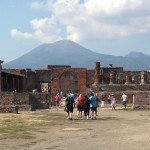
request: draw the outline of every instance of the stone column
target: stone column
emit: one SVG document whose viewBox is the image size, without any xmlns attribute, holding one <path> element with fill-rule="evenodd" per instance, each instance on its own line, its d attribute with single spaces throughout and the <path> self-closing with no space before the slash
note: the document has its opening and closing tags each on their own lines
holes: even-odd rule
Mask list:
<svg viewBox="0 0 150 150">
<path fill-rule="evenodd" d="M 13 91 L 14 91 L 14 77 L 12 75 L 10 78 L 11 82 L 10 83 L 10 90 Z"/>
<path fill-rule="evenodd" d="M 146 84 L 147 82 L 147 72 L 146 71 L 142 71 L 141 74 L 141 84 Z"/>
<path fill-rule="evenodd" d="M 96 86 L 100 85 L 100 62 L 96 62 L 95 67 L 94 81 L 94 85 L 96 85 Z"/>
<path fill-rule="evenodd" d="M 125 84 L 131 84 L 131 80 L 132 80 L 130 75 L 126 75 L 126 79 Z"/>
<path fill-rule="evenodd" d="M 2 79 L 1 75 L 2 69 L 2 65 L 3 61 L 1 59 L 0 62 L 0 93 L 2 89 Z"/>
<path fill-rule="evenodd" d="M 112 71 L 110 71 L 110 80 L 109 84 L 115 84 L 115 73 Z"/>
<path fill-rule="evenodd" d="M 122 84 L 123 82 L 123 75 L 122 74 L 118 74 L 117 77 L 117 82 L 118 84 Z"/>
</svg>

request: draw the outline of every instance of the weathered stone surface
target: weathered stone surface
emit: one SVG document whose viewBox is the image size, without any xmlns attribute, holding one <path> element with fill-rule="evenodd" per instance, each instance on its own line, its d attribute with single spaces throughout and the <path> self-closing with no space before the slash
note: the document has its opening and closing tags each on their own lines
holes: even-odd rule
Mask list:
<svg viewBox="0 0 150 150">
<path fill-rule="evenodd" d="M 50 105 L 50 104 L 54 104 L 50 101 L 50 94 L 48 93 L 35 93 L 37 94 L 29 93 L 21 93 L 5 92 L 1 92 L 0 95 L 0 112 L 14 112 L 16 105 L 19 109 L 20 110 L 31 110 L 31 108 L 35 110 L 38 109 L 48 109 Z"/>
</svg>

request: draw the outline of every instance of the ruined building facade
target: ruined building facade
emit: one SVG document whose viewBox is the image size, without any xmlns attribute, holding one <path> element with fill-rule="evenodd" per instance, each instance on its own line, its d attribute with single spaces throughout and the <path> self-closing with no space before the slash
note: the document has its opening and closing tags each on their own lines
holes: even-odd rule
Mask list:
<svg viewBox="0 0 150 150">
<path fill-rule="evenodd" d="M 86 68 L 71 68 L 71 66 L 67 65 L 49 65 L 45 66 L 42 68 L 37 70 L 33 70 L 29 68 L 27 69 L 6 69 L 2 68 L 2 65 L 3 61 L 0 61 L 0 91 L 8 91 L 27 92 L 31 92 L 35 89 L 39 92 L 41 92 L 43 88 L 46 88 L 49 93 L 51 93 L 55 94 L 59 92 L 63 92 L 65 94 L 69 92 L 84 93 L 86 93 L 88 89 L 100 91 L 127 90 L 150 90 L 150 71 L 127 71 L 123 70 L 123 67 L 115 67 L 111 64 L 107 67 L 101 67 L 100 62 L 96 62 L 95 65 L 95 69 L 93 63 L 93 69 L 89 70 Z"/>
</svg>

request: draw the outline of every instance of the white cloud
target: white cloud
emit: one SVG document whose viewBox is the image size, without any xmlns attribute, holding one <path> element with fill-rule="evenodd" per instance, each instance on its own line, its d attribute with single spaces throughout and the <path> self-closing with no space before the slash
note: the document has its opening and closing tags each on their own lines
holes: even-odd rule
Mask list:
<svg viewBox="0 0 150 150">
<path fill-rule="evenodd" d="M 10 33 L 12 38 L 23 39 L 28 40 L 32 38 L 33 37 L 31 33 L 24 32 L 24 33 L 20 31 L 19 31 L 16 29 L 12 29 Z"/>
<path fill-rule="evenodd" d="M 34 2 L 31 4 L 31 8 L 38 9 L 39 9 L 43 8 L 43 4 L 38 2 Z"/>
<path fill-rule="evenodd" d="M 34 19 L 30 22 L 34 31 L 32 34 L 26 33 L 26 35 L 26 37 L 34 35 L 37 39 L 43 42 L 53 42 L 57 40 L 65 38 L 73 40 L 78 42 L 87 40 L 92 41 L 99 38 L 108 38 L 121 37 L 148 32 L 150 31 L 150 1 L 142 0 L 84 0 L 84 2 L 80 3 L 80 0 L 46 0 L 42 1 L 36 1 L 30 5 L 32 8 L 49 10 L 51 14 L 49 18 Z M 25 35 L 25 34 L 19 31 L 14 30 L 12 34 L 13 37 L 17 37 L 16 35 L 21 36 Z"/>
<path fill-rule="evenodd" d="M 32 22 L 30 22 L 32 26 L 35 30 L 38 29 L 44 28 L 45 26 L 49 24 L 50 20 L 49 18 L 43 18 L 41 19 L 35 19 L 30 21 Z"/>
<path fill-rule="evenodd" d="M 56 27 L 55 26 L 55 20 L 52 18 L 44 18 L 42 19 L 35 19 L 31 21 L 31 24 L 34 30 L 35 30 L 34 33 L 35 38 L 42 42 L 47 43 L 54 42 L 52 41 L 60 40 L 61 38 L 59 34 L 60 33 L 60 29 Z"/>
<path fill-rule="evenodd" d="M 50 12 L 52 8 L 53 10 L 53 4 L 57 1 L 55 0 L 44 0 L 40 2 L 39 1 L 35 1 L 31 3 L 31 8 L 36 9 L 49 10 Z"/>
</svg>

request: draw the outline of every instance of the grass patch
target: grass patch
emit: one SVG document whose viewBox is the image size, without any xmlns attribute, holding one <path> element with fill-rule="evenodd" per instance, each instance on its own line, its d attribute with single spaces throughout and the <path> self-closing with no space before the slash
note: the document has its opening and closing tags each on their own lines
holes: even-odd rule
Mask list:
<svg viewBox="0 0 150 150">
<path fill-rule="evenodd" d="M 65 114 L 61 114 L 58 112 L 54 111 L 40 110 L 41 111 L 30 112 L 26 112 L 19 114 L 0 114 L 0 140 L 9 138 L 18 139 L 16 138 L 27 139 L 32 139 L 36 137 L 36 133 L 46 133 L 46 131 L 47 127 L 57 125 L 63 125 L 67 123 L 68 123 L 68 121 Z"/>
</svg>

